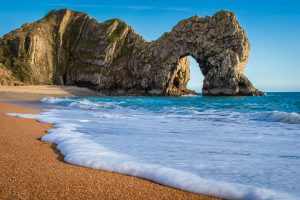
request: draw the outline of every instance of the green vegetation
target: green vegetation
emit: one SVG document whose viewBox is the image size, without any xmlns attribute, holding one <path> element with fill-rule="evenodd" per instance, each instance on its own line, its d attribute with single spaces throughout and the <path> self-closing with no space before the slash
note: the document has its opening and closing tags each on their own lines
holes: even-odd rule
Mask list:
<svg viewBox="0 0 300 200">
<path fill-rule="evenodd" d="M 9 58 L 4 61 L 4 65 L 9 68 L 11 67 L 11 63 L 12 64 L 10 59 Z"/>
<path fill-rule="evenodd" d="M 35 81 L 33 80 L 32 80 L 29 69 L 28 68 L 24 63 L 22 63 L 16 59 L 7 59 L 5 63 L 8 63 L 6 64 L 5 64 L 7 68 L 9 68 L 12 72 L 15 78 L 22 82 L 27 83 L 32 83 Z"/>
<path fill-rule="evenodd" d="M 128 38 L 121 38 L 123 39 L 119 40 L 117 46 L 121 47 L 121 48 L 114 60 L 115 65 L 117 63 L 123 62 L 122 61 L 127 59 L 128 58 L 129 58 L 132 53 L 134 49 L 134 47 L 133 46 L 129 47 L 128 46 Z"/>
<path fill-rule="evenodd" d="M 120 44 L 117 44 L 121 46 L 120 55 L 128 57 L 126 56 L 128 56 L 132 53 L 133 49 L 132 48 L 128 48 L 128 40 L 123 38 L 119 43 Z"/>
<path fill-rule="evenodd" d="M 127 24 L 119 20 L 116 22 L 118 22 L 117 27 L 115 29 L 110 35 L 107 39 L 107 41 L 112 43 L 117 41 L 120 40 L 122 33 L 126 30 L 127 26 Z M 112 23 L 116 21 L 116 20 L 112 21 L 110 22 Z"/>
</svg>

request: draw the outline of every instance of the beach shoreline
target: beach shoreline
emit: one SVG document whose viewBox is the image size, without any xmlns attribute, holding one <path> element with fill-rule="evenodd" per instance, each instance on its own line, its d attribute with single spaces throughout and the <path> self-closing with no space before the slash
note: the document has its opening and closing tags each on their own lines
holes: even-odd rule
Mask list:
<svg viewBox="0 0 300 200">
<path fill-rule="evenodd" d="M 125 175 L 71 165 L 63 161 L 63 157 L 57 149 L 55 144 L 41 141 L 40 139 L 52 125 L 38 122 L 36 120 L 5 116 L 5 113 L 20 113 L 37 114 L 40 110 L 10 103 L 15 102 L 20 103 L 28 101 L 37 101 L 42 98 L 51 96 L 60 97 L 66 97 L 75 96 L 82 94 L 87 96 L 93 94 L 84 89 L 83 93 L 78 92 L 78 88 L 68 88 L 52 86 L 10 86 L 8 87 L 0 87 L 0 138 L 1 155 L 0 178 L 0 199 L 106 199 L 217 199 L 215 198 L 183 191 L 158 184 L 143 179 Z"/>
</svg>

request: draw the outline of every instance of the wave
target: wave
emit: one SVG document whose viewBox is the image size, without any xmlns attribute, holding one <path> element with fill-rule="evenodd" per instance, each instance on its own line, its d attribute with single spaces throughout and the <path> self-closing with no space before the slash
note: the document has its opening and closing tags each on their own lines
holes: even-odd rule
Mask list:
<svg viewBox="0 0 300 200">
<path fill-rule="evenodd" d="M 47 98 L 43 98 L 40 100 L 42 103 L 51 104 L 58 104 L 62 102 L 67 102 L 65 101 L 69 102 L 72 101 L 68 98 L 61 98 L 49 97 L 45 97 Z"/>
<path fill-rule="evenodd" d="M 300 114 L 293 112 L 292 113 L 279 111 L 262 112 L 248 113 L 242 113 L 237 111 L 231 110 L 223 110 L 213 109 L 209 108 L 204 110 L 194 107 L 175 107 L 171 105 L 167 105 L 162 107 L 159 112 L 167 117 L 174 118 L 194 119 L 195 118 L 202 120 L 232 121 L 244 119 L 252 119 L 262 121 L 278 122 L 294 124 L 300 124 Z M 117 101 L 110 102 L 104 101 L 95 101 L 91 99 L 62 98 L 47 97 L 42 99 L 41 102 L 48 104 L 62 105 L 64 106 L 86 110 L 116 109 L 121 109 L 126 113 L 133 113 L 139 112 L 139 114 L 146 112 L 150 115 L 153 112 L 157 114 L 158 111 L 154 110 L 148 110 L 146 106 L 136 108 L 134 103 L 121 101 L 117 102 Z"/>
<path fill-rule="evenodd" d="M 64 156 L 64 160 L 70 164 L 119 173 L 140 177 L 165 185 L 176 188 L 192 192 L 214 196 L 227 199 L 237 199 L 254 200 L 266 199 L 270 200 L 277 199 L 295 199 L 294 197 L 287 195 L 289 194 L 280 193 L 267 189 L 238 184 L 206 179 L 194 174 L 180 170 L 162 166 L 155 164 L 150 164 L 136 160 L 134 157 L 128 155 L 113 151 L 93 141 L 85 134 L 78 131 L 80 129 L 80 125 L 67 122 L 55 117 L 55 111 L 54 113 L 50 110 L 39 115 L 10 113 L 7 115 L 28 118 L 37 118 L 39 121 L 54 124 L 54 128 L 49 130 L 47 134 L 42 137 L 43 141 L 51 142 L 57 144 L 57 149 L 59 149 Z"/>
<path fill-rule="evenodd" d="M 42 103 L 47 104 L 62 105 L 70 107 L 80 108 L 81 109 L 94 110 L 102 108 L 116 108 L 119 106 L 117 105 L 123 102 L 116 103 L 106 102 L 94 102 L 87 99 L 83 99 L 77 100 L 79 99 L 65 98 L 60 98 L 48 97 L 40 100 Z"/>
<path fill-rule="evenodd" d="M 280 122 L 294 124 L 300 124 L 300 114 L 293 112 L 291 113 L 279 111 L 270 111 L 272 112 L 255 113 L 255 119 L 268 121 L 275 122 Z"/>
<path fill-rule="evenodd" d="M 184 95 L 181 96 L 185 97 L 192 97 L 203 96 L 200 94 L 188 94 Z"/>
</svg>

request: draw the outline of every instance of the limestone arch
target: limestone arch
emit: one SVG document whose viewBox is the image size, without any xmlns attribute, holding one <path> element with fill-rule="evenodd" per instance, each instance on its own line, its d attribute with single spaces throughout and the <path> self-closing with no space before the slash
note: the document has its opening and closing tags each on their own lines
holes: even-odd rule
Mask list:
<svg viewBox="0 0 300 200">
<path fill-rule="evenodd" d="M 174 27 L 170 33 L 166 33 L 157 41 L 163 55 L 167 55 L 169 57 L 161 64 L 171 71 L 168 81 L 166 83 L 164 91 L 166 95 L 180 95 L 189 92 L 186 87 L 189 76 L 189 64 L 184 60 L 188 56 L 193 57 L 199 63 L 199 67 L 204 77 L 202 92 L 203 95 L 230 95 L 259 95 L 262 93 L 255 89 L 247 78 L 243 74 L 248 58 L 250 50 L 250 45 L 247 37 L 244 31 L 240 26 L 234 14 L 226 11 L 222 11 L 211 17 L 201 18 L 197 16 L 181 21 Z M 180 84 L 176 84 L 178 80 L 182 80 Z M 185 73 L 186 77 L 182 77 Z M 185 67 L 184 63 L 188 65 Z"/>
</svg>

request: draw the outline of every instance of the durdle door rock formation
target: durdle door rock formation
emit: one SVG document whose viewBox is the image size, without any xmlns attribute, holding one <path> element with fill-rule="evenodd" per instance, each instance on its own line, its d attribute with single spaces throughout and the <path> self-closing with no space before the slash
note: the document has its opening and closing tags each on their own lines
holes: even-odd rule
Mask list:
<svg viewBox="0 0 300 200">
<path fill-rule="evenodd" d="M 253 87 L 250 81 L 243 74 L 248 58 L 250 47 L 249 42 L 244 31 L 240 26 L 234 14 L 227 11 L 221 11 L 210 17 L 201 18 L 197 16 L 183 20 L 173 27 L 172 31 L 164 34 L 157 40 L 149 42 L 135 32 L 131 27 L 121 20 L 113 19 L 100 23 L 85 13 L 65 9 L 52 11 L 42 19 L 34 23 L 24 25 L 0 38 L 0 84 L 46 84 L 73 85 L 89 87 L 108 95 L 182 95 L 192 92 L 186 88 L 190 77 L 189 62 L 187 56 L 192 56 L 199 64 L 201 71 L 204 76 L 203 95 L 261 95 L 262 93 Z"/>
</svg>

